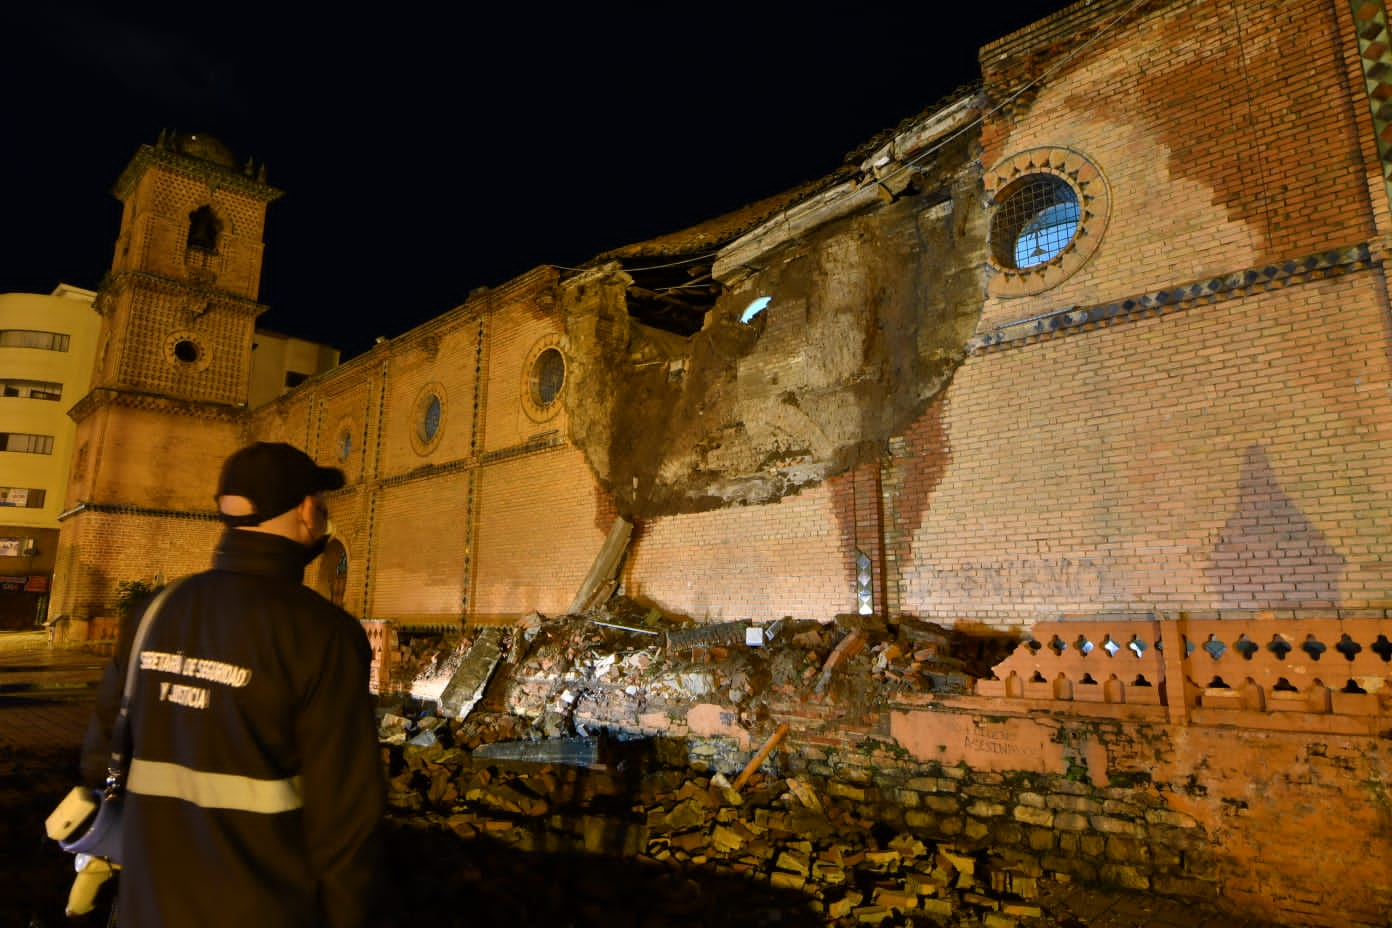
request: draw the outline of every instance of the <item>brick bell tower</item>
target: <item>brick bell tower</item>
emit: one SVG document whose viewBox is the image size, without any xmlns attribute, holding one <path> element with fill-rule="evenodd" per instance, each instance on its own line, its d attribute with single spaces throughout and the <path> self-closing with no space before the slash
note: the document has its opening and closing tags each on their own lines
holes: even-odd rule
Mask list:
<svg viewBox="0 0 1392 928">
<path fill-rule="evenodd" d="M 120 581 L 159 581 L 204 568 L 218 530 L 212 498 L 221 461 L 240 444 L 247 407 L 255 319 L 267 308 L 258 302 L 266 209 L 282 192 L 266 184 L 264 167 L 240 166 L 224 144 L 208 136 L 164 132 L 154 145 L 142 145 L 115 184 L 114 193 L 124 206 L 113 263 L 93 306 L 103 316 L 90 392 L 69 411 L 77 426 L 75 453 L 61 527 L 52 612 L 77 617 L 111 615 Z"/>
</svg>

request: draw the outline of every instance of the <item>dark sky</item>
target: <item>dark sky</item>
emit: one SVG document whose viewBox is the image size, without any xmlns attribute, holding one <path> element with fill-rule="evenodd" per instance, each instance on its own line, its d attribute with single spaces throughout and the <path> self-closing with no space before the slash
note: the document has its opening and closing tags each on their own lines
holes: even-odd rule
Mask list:
<svg viewBox="0 0 1392 928">
<path fill-rule="evenodd" d="M 0 291 L 49 292 L 60 282 L 94 289 L 110 263 L 121 208 L 109 191 L 136 149 L 166 129 L 214 134 L 238 156 L 267 164 L 269 182 L 286 193 L 270 207 L 260 326 L 333 344 L 348 357 L 453 307 L 479 286 L 495 286 L 542 263 L 573 266 L 609 249 L 689 226 L 832 171 L 853 148 L 978 77 L 977 48 L 1067 4 L 1060 0 L 1009 0 L 975 7 L 846 5 L 672 4 L 634 6 L 460 3 L 453 12 L 426 12 L 426 4 L 374 4 L 352 14 L 325 5 L 323 18 L 287 21 L 273 4 L 180 4 L 161 14 L 124 4 L 81 11 L 58 4 L 6 4 L 0 15 L 0 161 L 5 191 L 0 213 Z"/>
</svg>

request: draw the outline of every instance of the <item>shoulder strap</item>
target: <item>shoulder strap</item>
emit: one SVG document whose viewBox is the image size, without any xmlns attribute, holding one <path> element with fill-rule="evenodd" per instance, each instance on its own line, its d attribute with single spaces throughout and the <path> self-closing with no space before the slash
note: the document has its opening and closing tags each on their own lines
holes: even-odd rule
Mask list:
<svg viewBox="0 0 1392 928">
<path fill-rule="evenodd" d="M 182 577 L 171 582 L 158 592 L 143 613 L 133 638 L 127 661 L 126 675 L 120 706 L 113 726 L 106 788 L 108 792 L 120 789 L 129 763 L 130 736 L 129 727 L 129 709 L 133 698 L 139 665 L 139 658 L 146 638 L 156 616 L 170 593 L 182 582 Z"/>
<path fill-rule="evenodd" d="M 125 714 L 133 694 L 138 665 L 138 657 L 143 647 L 143 643 L 163 602 L 173 590 L 177 586 L 182 582 L 182 577 L 171 582 L 159 591 L 144 612 L 134 635 L 129 655 L 125 681 L 122 696 L 121 715 Z"/>
</svg>

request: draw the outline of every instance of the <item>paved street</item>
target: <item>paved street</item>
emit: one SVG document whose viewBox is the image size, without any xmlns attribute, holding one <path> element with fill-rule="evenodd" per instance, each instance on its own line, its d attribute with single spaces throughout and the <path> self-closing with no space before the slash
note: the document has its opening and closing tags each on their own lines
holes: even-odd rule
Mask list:
<svg viewBox="0 0 1392 928">
<path fill-rule="evenodd" d="M 43 821 L 76 781 L 79 749 L 93 705 L 96 683 L 107 659 L 99 654 L 49 646 L 45 632 L 0 632 L 0 870 L 7 878 L 0 886 L 0 928 L 29 926 L 34 919 L 47 928 L 95 923 L 95 919 L 67 920 L 61 911 L 72 877 L 72 858 L 43 836 Z"/>
</svg>

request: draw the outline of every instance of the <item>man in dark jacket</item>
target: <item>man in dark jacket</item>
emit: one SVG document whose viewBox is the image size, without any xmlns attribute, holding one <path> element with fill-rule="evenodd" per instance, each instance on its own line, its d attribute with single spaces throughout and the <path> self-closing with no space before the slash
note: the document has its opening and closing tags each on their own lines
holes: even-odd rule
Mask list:
<svg viewBox="0 0 1392 928">
<path fill-rule="evenodd" d="M 224 463 L 216 499 L 226 528 L 214 552 L 212 569 L 177 582 L 155 616 L 138 656 L 137 688 L 129 713 L 132 736 L 118 902 L 119 923 L 132 928 L 355 926 L 369 924 L 368 897 L 375 883 L 377 831 L 385 796 L 368 676 L 371 655 L 366 636 L 357 620 L 303 584 L 304 567 L 323 550 L 331 531 L 323 493 L 343 487 L 344 475 L 284 443 L 256 443 L 235 453 Z M 88 777 L 103 779 L 112 723 L 119 706 L 132 634 L 142 614 L 129 615 L 115 659 L 104 680 L 84 756 Z"/>
</svg>

